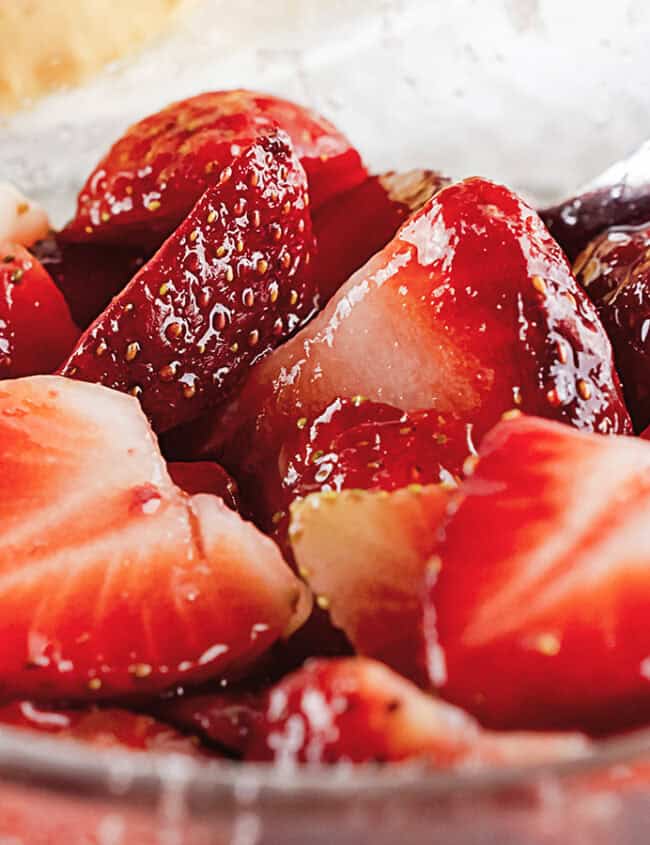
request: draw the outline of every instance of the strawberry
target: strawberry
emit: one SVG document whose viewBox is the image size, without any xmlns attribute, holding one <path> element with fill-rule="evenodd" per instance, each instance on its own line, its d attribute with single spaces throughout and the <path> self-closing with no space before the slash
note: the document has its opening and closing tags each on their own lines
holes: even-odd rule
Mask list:
<svg viewBox="0 0 650 845">
<path fill-rule="evenodd" d="M 426 411 L 407 414 L 390 406 L 357 398 L 351 400 L 338 398 L 314 420 L 299 419 L 284 443 L 278 461 L 263 465 L 240 463 L 237 468 L 248 494 L 247 503 L 258 524 L 285 549 L 289 506 L 294 500 L 314 492 L 350 489 L 365 490 L 393 490 L 410 485 L 443 482 L 452 484 L 462 471 L 463 462 L 472 453 L 471 432 L 450 416 Z"/>
<path fill-rule="evenodd" d="M 146 421 L 134 399 L 101 387 L 52 376 L 2 382 L 0 392 L 0 605 L 6 612 L 0 615 L 0 686 L 14 696 L 79 699 L 161 691 L 181 681 L 192 683 L 250 663 L 281 636 L 293 632 L 310 609 L 303 588 L 286 565 L 274 544 L 212 495 L 187 496 L 173 485 Z"/>
<path fill-rule="evenodd" d="M 309 260 L 311 240 L 304 171 L 292 153 L 286 135 L 278 132 L 251 145 L 221 175 L 220 181 L 209 188 L 176 231 L 89 328 L 61 370 L 62 375 L 100 383 L 138 396 L 156 431 L 163 431 L 198 415 L 202 410 L 223 400 L 253 362 L 279 343 L 314 309 L 314 296 L 305 267 Z"/>
<path fill-rule="evenodd" d="M 141 751 L 182 753 L 194 756 L 199 755 L 198 742 L 195 737 L 183 735 L 170 726 L 147 715 L 138 714 L 117 707 L 103 708 L 67 709 L 44 707 L 30 701 L 23 700 L 0 706 L 0 723 L 18 729 L 51 734 L 64 739 L 72 739 L 103 747 L 120 747 Z"/>
<path fill-rule="evenodd" d="M 637 225 L 650 221 L 650 145 L 646 142 L 630 156 L 614 164 L 589 184 L 582 192 L 554 206 L 542 210 L 540 214 L 553 236 L 573 262 L 591 240 L 608 228 L 617 225 Z"/>
<path fill-rule="evenodd" d="M 259 476 L 277 459 L 299 421 L 315 418 L 337 398 L 363 397 L 410 413 L 427 410 L 451 417 L 464 442 L 454 444 L 454 452 L 462 451 L 468 430 L 475 443 L 507 412 L 515 408 L 605 433 L 630 432 L 631 426 L 613 364 L 611 347 L 594 308 L 572 276 L 566 260 L 534 212 L 507 189 L 475 177 L 441 190 L 402 227 L 395 239 L 340 289 L 322 313 L 277 351 L 259 363 L 230 405 L 194 432 L 197 454 L 228 460 L 227 466 L 258 467 Z"/>
<path fill-rule="evenodd" d="M 236 757 L 240 757 L 247 746 L 251 732 L 256 724 L 261 718 L 261 695 L 243 688 L 227 688 L 217 692 L 203 692 L 183 694 L 163 702 L 154 708 L 156 715 L 183 731 L 198 735 L 211 747 L 215 746 Z"/>
<path fill-rule="evenodd" d="M 293 505 L 290 533 L 294 556 L 300 573 L 315 593 L 319 607 L 328 609 L 333 623 L 344 631 L 357 652 L 380 660 L 423 686 L 427 683 L 422 632 L 422 614 L 421 591 L 427 564 L 436 544 L 437 530 L 446 512 L 450 497 L 449 491 L 444 485 L 412 486 L 394 492 L 349 490 L 339 493 L 329 492 L 311 495 Z"/>
<path fill-rule="evenodd" d="M 646 720 L 650 701 L 649 669 L 650 633 L 647 623 L 650 605 L 650 445 L 639 439 L 595 436 L 541 419 L 523 417 L 499 424 L 483 441 L 474 475 L 461 486 L 462 497 L 447 525 L 431 572 L 426 614 L 431 679 L 447 699 L 468 709 L 486 725 L 502 727 L 578 727 L 591 730 L 610 730 Z"/>
<path fill-rule="evenodd" d="M 640 435 L 642 439 L 650 440 L 650 425 L 645 431 L 640 434 L 642 435 Z"/>
<path fill-rule="evenodd" d="M 434 193 L 450 181 L 439 173 L 426 170 L 415 170 L 405 173 L 388 172 L 382 175 L 370 177 L 352 189 L 334 197 L 313 215 L 314 231 L 318 248 L 314 269 L 317 287 L 324 305 L 353 272 L 362 266 L 391 240 L 406 218 L 423 206 Z"/>
<path fill-rule="evenodd" d="M 0 243 L 0 379 L 50 372 L 58 366 L 74 345 L 79 334 L 71 319 L 68 309 L 62 296 L 47 273 L 36 259 L 18 244 Z"/>
<path fill-rule="evenodd" d="M 427 695 L 380 663 L 362 658 L 314 661 L 282 681 L 269 692 L 263 719 L 253 730 L 247 756 L 251 760 L 275 760 L 278 764 L 400 761 L 420 757 L 439 767 L 476 768 L 485 766 L 523 764 L 577 757 L 589 750 L 586 740 L 578 735 L 497 734 L 482 730 L 473 719 L 454 707 Z"/>
<path fill-rule="evenodd" d="M 46 269 L 64 296 L 76 324 L 84 330 L 104 310 L 114 296 L 119 293 L 150 255 L 137 248 L 114 245 L 68 243 L 54 233 L 31 246 L 31 251 Z"/>
<path fill-rule="evenodd" d="M 582 283 L 597 308 L 603 324 L 611 340 L 628 407 L 637 431 L 650 424 L 650 224 L 637 227 L 614 227 L 607 230 L 588 245 L 576 261 L 575 270 L 578 281 Z"/>
<path fill-rule="evenodd" d="M 239 495 L 237 485 L 233 478 L 218 463 L 206 461 L 202 462 L 169 462 L 167 469 L 174 484 L 191 495 L 199 493 L 208 493 L 221 498 L 228 507 L 235 511 L 240 511 Z"/>
<path fill-rule="evenodd" d="M 306 171 L 314 209 L 336 194 L 353 187 L 365 179 L 366 173 L 358 153 L 331 123 L 307 109 L 282 99 L 243 90 L 206 93 L 175 103 L 135 124 L 113 146 L 89 176 L 79 195 L 76 215 L 63 232 L 66 239 L 157 246 L 177 227 L 203 193 L 227 167 L 233 167 L 241 150 L 278 127 L 287 133 Z"/>
</svg>

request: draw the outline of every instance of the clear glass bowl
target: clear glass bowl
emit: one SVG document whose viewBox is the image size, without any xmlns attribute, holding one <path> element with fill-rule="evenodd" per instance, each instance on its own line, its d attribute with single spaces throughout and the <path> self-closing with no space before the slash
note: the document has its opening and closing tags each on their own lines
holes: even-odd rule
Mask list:
<svg viewBox="0 0 650 845">
<path fill-rule="evenodd" d="M 243 86 L 272 91 L 314 106 L 337 122 L 360 147 L 372 169 L 435 167 L 457 177 L 478 173 L 505 181 L 529 196 L 551 201 L 572 190 L 650 136 L 650 97 L 647 84 L 647 38 L 650 10 L 641 0 L 620 0 L 615 4 L 591 0 L 454 0 L 453 4 L 426 0 L 264 0 L 241 0 L 232 4 L 205 0 L 172 37 L 78 90 L 58 94 L 0 123 L 0 174 L 41 200 L 59 224 L 69 216 L 82 179 L 115 137 L 132 121 L 177 98 L 209 89 Z M 438 842 L 448 845 L 647 845 L 650 826 L 650 732 L 603 743 L 595 757 L 574 764 L 463 774 L 438 773 L 422 766 L 294 771 L 93 749 L 5 729 L 0 730 L 0 845 L 214 845 L 292 845 L 296 843 L 403 845 Z"/>
</svg>

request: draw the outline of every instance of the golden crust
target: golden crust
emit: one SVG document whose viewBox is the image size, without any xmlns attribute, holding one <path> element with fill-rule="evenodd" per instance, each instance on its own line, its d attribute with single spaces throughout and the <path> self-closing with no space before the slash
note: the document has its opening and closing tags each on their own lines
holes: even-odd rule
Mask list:
<svg viewBox="0 0 650 845">
<path fill-rule="evenodd" d="M 115 61 L 165 30 L 176 15 L 194 0 L 72 0 L 53 2 L 49 0 L 1 0 L 0 8 L 0 113 L 8 113 L 36 98 L 57 88 L 77 83 L 94 73 L 111 61 Z"/>
</svg>

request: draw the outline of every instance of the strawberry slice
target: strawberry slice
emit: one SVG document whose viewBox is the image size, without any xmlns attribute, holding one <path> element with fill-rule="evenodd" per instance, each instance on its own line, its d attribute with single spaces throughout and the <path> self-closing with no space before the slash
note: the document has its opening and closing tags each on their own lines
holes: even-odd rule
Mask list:
<svg viewBox="0 0 650 845">
<path fill-rule="evenodd" d="M 233 478 L 218 464 L 214 462 L 202 461 L 204 462 L 170 462 L 167 467 L 170 476 L 174 484 L 189 494 L 208 493 L 221 498 L 228 507 L 235 511 L 241 511 L 237 485 Z"/>
<path fill-rule="evenodd" d="M 293 505 L 290 535 L 298 570 L 317 596 L 317 605 L 328 610 L 333 623 L 344 631 L 357 652 L 380 660 L 420 684 L 426 686 L 425 652 L 422 634 L 422 613 L 421 590 L 427 565 L 436 544 L 438 529 L 449 505 L 450 493 L 444 485 L 412 486 L 390 493 L 384 491 L 368 492 L 358 490 L 313 494 Z"/>
<path fill-rule="evenodd" d="M 292 632 L 310 610 L 304 589 L 285 564 L 275 545 L 212 495 L 187 496 L 172 484 L 147 422 L 134 399 L 101 387 L 52 376 L 2 382 L 0 393 L 0 526 L 0 606 L 7 611 L 0 616 L 0 685 L 16 696 L 78 699 L 160 691 L 180 682 L 197 682 L 251 662 L 281 636 Z"/>
<path fill-rule="evenodd" d="M 195 433 L 196 452 L 229 461 L 228 469 L 240 464 L 259 467 L 259 475 L 276 459 L 299 421 L 313 419 L 338 398 L 364 397 L 410 413 L 428 410 L 453 417 L 465 441 L 468 426 L 475 443 L 508 411 L 516 408 L 603 433 L 630 432 L 631 427 L 612 360 L 611 347 L 594 308 L 572 276 L 566 260 L 534 212 L 507 189 L 475 177 L 441 190 L 402 227 L 396 238 L 341 288 L 322 313 L 274 354 L 259 363 L 231 405 Z"/>
<path fill-rule="evenodd" d="M 121 291 L 150 256 L 140 249 L 113 245 L 68 243 L 55 234 L 34 244 L 30 250 L 46 269 L 64 296 L 76 324 L 84 330 L 107 306 L 113 297 Z"/>
<path fill-rule="evenodd" d="M 187 733 L 196 734 L 211 747 L 215 746 L 236 757 L 242 756 L 248 744 L 251 733 L 262 716 L 260 694 L 241 688 L 228 688 L 219 692 L 193 693 L 184 694 L 164 702 L 154 708 L 156 715 Z"/>
<path fill-rule="evenodd" d="M 313 661 L 275 686 L 268 695 L 264 718 L 253 731 L 247 755 L 250 760 L 274 760 L 279 764 L 400 761 L 420 757 L 439 767 L 476 767 L 533 763 L 582 756 L 590 750 L 587 741 L 579 735 L 498 734 L 482 730 L 476 722 L 457 708 L 431 697 L 381 664 L 365 658 Z"/>
<path fill-rule="evenodd" d="M 318 248 L 314 269 L 317 287 L 324 305 L 353 272 L 361 267 L 393 238 L 399 228 L 412 213 L 418 210 L 442 187 L 450 182 L 438 172 L 426 170 L 415 170 L 404 173 L 389 172 L 382 175 L 369 177 L 359 185 L 333 198 L 313 214 L 314 231 Z"/>
<path fill-rule="evenodd" d="M 55 735 L 63 739 L 72 739 L 102 747 L 121 747 L 139 751 L 180 753 L 195 756 L 200 755 L 197 737 L 183 735 L 170 726 L 147 715 L 137 714 L 118 707 L 103 708 L 91 707 L 77 710 L 44 707 L 27 699 L 0 706 L 0 723 L 15 728 Z"/>
<path fill-rule="evenodd" d="M 63 298 L 50 277 L 37 260 L 21 246 L 3 241 L 0 245 L 0 379 L 50 372 L 60 364 L 73 347 L 79 335 Z"/>
<path fill-rule="evenodd" d="M 540 212 L 541 216 L 551 233 L 573 262 L 589 242 L 609 227 L 619 225 L 637 225 L 650 221 L 650 143 L 646 142 L 629 156 L 615 163 L 595 179 L 580 193 Z"/>
<path fill-rule="evenodd" d="M 89 176 L 79 195 L 76 216 L 64 230 L 67 239 L 156 246 L 177 227 L 201 195 L 226 167 L 233 167 L 237 156 L 254 141 L 279 127 L 287 133 L 306 171 L 312 200 L 315 208 L 332 196 L 353 187 L 365 179 L 366 173 L 358 153 L 331 123 L 308 109 L 278 98 L 243 90 L 206 93 L 175 103 L 135 124 L 113 146 Z"/>
<path fill-rule="evenodd" d="M 603 324 L 611 340 L 628 407 L 637 431 L 650 424 L 650 224 L 637 227 L 612 227 L 589 244 L 579 257 L 575 265 L 576 277 L 583 285 L 597 308 Z"/>
<path fill-rule="evenodd" d="M 156 431 L 163 431 L 194 417 L 225 398 L 251 363 L 282 341 L 314 309 L 314 292 L 304 267 L 309 261 L 311 240 L 304 171 L 293 154 L 285 134 L 279 132 L 252 145 L 222 174 L 219 182 L 208 189 L 178 229 L 89 328 L 60 372 L 67 376 L 100 383 L 138 396 Z"/>
<path fill-rule="evenodd" d="M 499 424 L 483 442 L 475 474 L 461 486 L 462 498 L 447 526 L 438 551 L 441 569 L 431 574 L 427 616 L 431 678 L 446 698 L 469 709 L 486 725 L 504 727 L 576 727 L 611 731 L 646 719 L 650 702 L 650 633 L 647 622 L 650 611 L 650 445 L 639 439 L 598 437 L 540 419 L 523 417 Z"/>
</svg>

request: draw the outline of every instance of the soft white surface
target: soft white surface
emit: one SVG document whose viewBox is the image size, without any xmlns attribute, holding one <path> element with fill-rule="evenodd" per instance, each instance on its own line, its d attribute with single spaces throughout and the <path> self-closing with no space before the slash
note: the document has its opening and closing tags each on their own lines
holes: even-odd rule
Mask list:
<svg viewBox="0 0 650 845">
<path fill-rule="evenodd" d="M 650 135 L 650 97 L 647 35 L 650 25 L 650 5 L 641 0 L 402 0 L 205 0 L 175 34 L 139 58 L 111 70 L 85 88 L 56 95 L 0 126 L 0 179 L 8 179 L 46 205 L 58 223 L 71 213 L 75 191 L 100 155 L 128 124 L 174 99 L 217 87 L 248 86 L 280 93 L 317 107 L 345 129 L 375 169 L 432 166 L 458 176 L 478 173 L 500 179 L 527 193 L 550 199 L 581 184 Z"/>
</svg>

